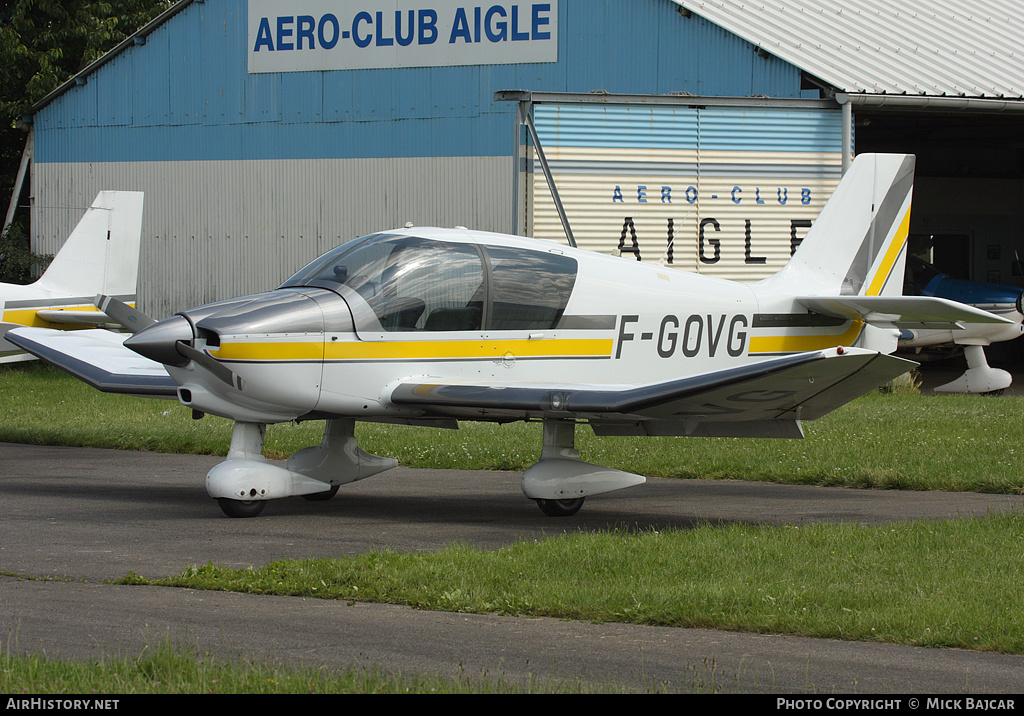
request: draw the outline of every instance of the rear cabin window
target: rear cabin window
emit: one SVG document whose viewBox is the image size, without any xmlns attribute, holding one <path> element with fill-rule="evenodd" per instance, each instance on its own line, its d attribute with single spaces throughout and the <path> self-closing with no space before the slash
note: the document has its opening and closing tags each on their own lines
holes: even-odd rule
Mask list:
<svg viewBox="0 0 1024 716">
<path fill-rule="evenodd" d="M 576 277 L 576 260 L 562 255 L 504 247 L 486 247 L 491 269 L 491 307 L 490 326 L 494 329 L 546 330 L 556 327 L 568 302 Z"/>
<path fill-rule="evenodd" d="M 577 268 L 575 260 L 560 254 L 512 247 L 488 247 L 414 237 L 382 234 L 347 243 L 311 263 L 281 286 L 318 286 L 335 290 L 348 300 L 355 317 L 357 330 L 364 332 L 517 330 L 544 330 L 556 327 L 574 286 Z"/>
</svg>

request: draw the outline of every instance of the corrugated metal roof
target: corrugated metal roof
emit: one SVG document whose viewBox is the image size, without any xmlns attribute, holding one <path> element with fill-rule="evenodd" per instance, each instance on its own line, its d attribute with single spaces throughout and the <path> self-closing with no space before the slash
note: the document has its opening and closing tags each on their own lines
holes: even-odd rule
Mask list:
<svg viewBox="0 0 1024 716">
<path fill-rule="evenodd" d="M 874 0 L 672 0 L 685 9 L 733 33 L 844 92 L 853 93 L 1024 99 L 1024 4 L 1017 0 Z"/>
</svg>

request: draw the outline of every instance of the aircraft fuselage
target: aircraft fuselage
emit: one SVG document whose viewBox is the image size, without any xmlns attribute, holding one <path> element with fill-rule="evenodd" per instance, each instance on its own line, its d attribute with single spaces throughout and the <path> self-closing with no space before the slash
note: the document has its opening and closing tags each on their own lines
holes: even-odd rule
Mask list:
<svg viewBox="0 0 1024 716">
<path fill-rule="evenodd" d="M 257 423 L 338 416 L 375 420 L 420 418 L 423 412 L 391 402 L 393 387 L 407 381 L 487 383 L 492 386 L 540 385 L 619 388 L 661 382 L 801 350 L 853 344 L 860 332 L 859 321 L 823 320 L 785 303 L 765 314 L 749 286 L 513 237 L 435 229 L 429 237 L 392 233 L 352 242 L 322 257 L 274 291 L 183 311 L 179 339 L 189 341 L 234 373 L 238 380 L 231 386 L 183 358 L 176 367 L 166 354 L 156 354 L 179 385 L 178 398 L 198 411 Z M 140 353 L 140 338 L 127 343 Z M 536 299 L 538 285 L 551 287 Z"/>
</svg>

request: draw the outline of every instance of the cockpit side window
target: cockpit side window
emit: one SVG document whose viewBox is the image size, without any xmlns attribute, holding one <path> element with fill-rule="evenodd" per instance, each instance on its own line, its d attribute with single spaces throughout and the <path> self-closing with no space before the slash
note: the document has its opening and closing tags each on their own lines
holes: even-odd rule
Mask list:
<svg viewBox="0 0 1024 716">
<path fill-rule="evenodd" d="M 334 290 L 347 299 L 353 312 L 357 329 L 363 332 L 430 330 L 480 330 L 483 309 L 479 297 L 484 294 L 483 260 L 478 249 L 472 245 L 435 241 L 417 237 L 381 234 L 352 245 L 345 245 L 325 255 L 305 268 L 284 285 L 317 286 Z"/>
<path fill-rule="evenodd" d="M 923 295 L 928 284 L 934 279 L 942 274 L 933 266 L 917 256 L 908 255 L 906 263 L 903 294 L 910 296 Z"/>
<path fill-rule="evenodd" d="M 480 254 L 474 246 L 410 238 L 393 244 L 377 280 L 376 294 L 367 299 L 385 331 L 430 330 L 477 330 L 481 327 L 482 307 L 477 299 L 484 285 L 484 273 Z"/>
</svg>

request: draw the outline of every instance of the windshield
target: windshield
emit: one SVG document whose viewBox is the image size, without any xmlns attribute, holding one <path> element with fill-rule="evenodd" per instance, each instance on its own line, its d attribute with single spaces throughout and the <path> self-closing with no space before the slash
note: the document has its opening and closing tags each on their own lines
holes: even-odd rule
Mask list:
<svg viewBox="0 0 1024 716">
<path fill-rule="evenodd" d="M 903 294 L 909 296 L 922 295 L 928 285 L 934 278 L 944 275 L 927 262 L 913 255 L 907 256 Z"/>
<path fill-rule="evenodd" d="M 339 282 L 335 269 L 344 265 L 341 258 L 355 247 L 380 235 L 376 234 L 362 237 L 351 240 L 327 252 L 308 264 L 282 284 L 279 288 L 320 285 L 318 282 L 326 281 L 335 283 Z"/>
</svg>

